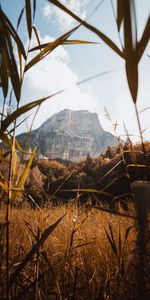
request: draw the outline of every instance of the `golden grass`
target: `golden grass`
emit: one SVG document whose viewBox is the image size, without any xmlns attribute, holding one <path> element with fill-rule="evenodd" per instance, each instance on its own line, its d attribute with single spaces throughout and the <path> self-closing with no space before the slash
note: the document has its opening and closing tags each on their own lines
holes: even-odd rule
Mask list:
<svg viewBox="0 0 150 300">
<path fill-rule="evenodd" d="M 7 196 L 7 213 L 1 210 L 0 237 L 0 299 L 16 299 L 58 299 L 62 300 L 75 299 L 146 299 L 150 299 L 148 282 L 150 282 L 149 273 L 150 257 L 147 249 L 150 239 L 146 236 L 148 224 L 147 219 L 137 207 L 138 227 L 138 235 L 135 229 L 134 220 L 94 210 L 86 211 L 75 206 L 67 206 L 35 211 L 30 209 L 22 210 L 11 209 L 11 205 L 23 188 L 33 156 L 28 163 L 21 176 L 16 181 L 18 152 L 22 155 L 24 153 L 15 137 L 15 130 L 17 126 L 17 118 L 35 107 L 39 107 L 43 102 L 66 90 L 61 90 L 44 98 L 32 101 L 32 102 L 20 107 L 21 92 L 25 74 L 31 68 L 60 45 L 69 44 L 84 44 L 89 42 L 82 40 L 70 40 L 71 35 L 82 25 L 89 30 L 94 33 L 118 55 L 125 60 L 126 74 L 128 84 L 134 105 L 142 148 L 142 151 L 146 161 L 144 179 L 149 180 L 149 163 L 146 152 L 137 104 L 138 82 L 138 65 L 143 55 L 149 40 L 150 24 L 150 16 L 145 23 L 141 37 L 137 39 L 136 9 L 133 0 L 117 1 L 117 8 L 116 21 L 121 48 L 102 32 L 76 15 L 57 0 L 48 0 L 79 22 L 78 26 L 70 30 L 52 42 L 41 45 L 36 28 L 33 26 L 36 9 L 36 0 L 32 1 L 26 0 L 25 5 L 19 16 L 16 29 L 0 7 L 0 42 L 4 46 L 0 48 L 1 64 L 1 86 L 3 94 L 3 100 L 1 120 L 0 138 L 11 153 L 9 161 L 1 152 L 0 159 L 9 165 L 9 173 L 8 180 L 1 174 L 0 185 Z M 26 51 L 17 31 L 22 17 L 25 10 L 28 35 L 28 46 Z M 16 109 L 9 114 L 5 116 L 5 106 L 11 87 L 16 101 Z M 38 46 L 31 49 L 32 32 L 36 35 Z M 32 59 L 28 61 L 30 51 L 41 50 Z M 93 78 L 93 76 L 77 83 L 79 85 Z M 14 45 L 18 47 L 18 54 L 16 54 Z M 129 166 L 125 161 L 127 175 Z M 59 224 L 59 218 L 65 214 L 63 218 Z M 34 117 L 29 132 L 29 135 L 32 128 Z M 122 28 L 122 33 L 120 38 L 120 28 Z M 9 104 L 11 107 L 11 93 Z M 137 235 L 139 244 L 136 243 Z M 144 198 L 143 193 L 140 202 Z M 8 129 L 11 124 L 11 130 Z"/>
<path fill-rule="evenodd" d="M 11 215 L 10 234 L 10 248 L 11 274 L 22 261 L 35 242 L 46 228 L 58 220 L 61 216 L 65 215 L 61 222 L 32 258 L 16 280 L 16 282 L 11 292 L 11 299 L 121 299 L 117 297 L 123 297 L 123 299 L 134 299 L 136 295 L 134 277 L 136 271 L 132 266 L 133 262 L 135 263 L 137 255 L 136 250 L 136 229 L 134 220 L 110 214 L 93 209 L 89 210 L 73 205 L 68 205 L 53 208 L 38 210 L 25 209 L 25 210 L 12 209 Z M 5 269 L 5 260 L 1 261 L 1 270 Z M 1 221 L 5 216 L 2 209 L 0 213 Z M 1 293 L 4 287 L 1 283 Z"/>
</svg>

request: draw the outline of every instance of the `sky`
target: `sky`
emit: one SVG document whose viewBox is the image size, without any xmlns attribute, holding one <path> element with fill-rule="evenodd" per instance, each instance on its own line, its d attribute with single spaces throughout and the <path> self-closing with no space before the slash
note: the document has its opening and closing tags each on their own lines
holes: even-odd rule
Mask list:
<svg viewBox="0 0 150 300">
<path fill-rule="evenodd" d="M 101 124 L 105 130 L 113 133 L 113 124 L 117 122 L 118 126 L 118 135 L 125 136 L 124 123 L 135 142 L 139 137 L 134 108 L 130 93 L 128 87 L 126 78 L 124 61 L 119 57 L 93 33 L 81 26 L 71 37 L 73 39 L 81 39 L 95 42 L 95 44 L 83 45 L 72 45 L 60 46 L 43 60 L 28 71 L 25 75 L 22 92 L 21 105 L 49 95 L 62 89 L 66 89 L 65 92 L 48 100 L 40 107 L 33 124 L 33 129 L 37 128 L 53 114 L 65 109 L 79 110 L 83 109 L 98 113 Z M 116 0 L 62 0 L 60 1 L 76 14 L 85 19 L 92 15 L 88 20 L 89 23 L 95 26 L 109 36 L 120 48 L 120 45 L 115 18 L 111 3 L 115 6 Z M 36 12 L 35 25 L 38 31 L 41 43 L 49 42 L 60 36 L 78 24 L 75 20 L 56 7 L 45 0 L 37 0 L 37 8 Z M 138 99 L 137 103 L 139 111 L 145 109 L 140 115 L 143 133 L 145 140 L 150 139 L 149 103 L 150 97 L 150 57 L 150 41 L 139 65 L 139 84 Z M 136 8 L 138 31 L 138 38 L 140 39 L 145 24 L 150 12 L 150 0 L 135 0 Z M 2 8 L 9 17 L 15 27 L 21 10 L 24 5 L 24 0 L 0 0 Z M 19 30 L 19 34 L 27 50 L 29 44 L 26 25 L 24 16 Z M 17 133 L 27 131 L 29 127 L 35 112 L 35 110 L 28 114 L 30 118 L 17 129 Z M 78 86 L 76 83 L 89 77 L 106 72 L 107 73 Z M 112 122 L 106 118 L 105 111 L 105 106 L 110 115 Z M 33 35 L 30 47 L 34 47 L 37 43 Z M 0 93 L 0 106 L 3 100 L 2 93 Z M 36 54 L 35 52 L 29 56 L 28 61 Z M 101 4 L 97 10 L 93 13 L 99 3 Z"/>
</svg>

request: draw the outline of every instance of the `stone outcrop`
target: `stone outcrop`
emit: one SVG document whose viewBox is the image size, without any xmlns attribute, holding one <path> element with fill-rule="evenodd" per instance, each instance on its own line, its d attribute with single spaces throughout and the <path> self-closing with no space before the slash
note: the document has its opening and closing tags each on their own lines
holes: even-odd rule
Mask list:
<svg viewBox="0 0 150 300">
<path fill-rule="evenodd" d="M 75 161 L 81 160 L 86 158 L 89 153 L 92 157 L 98 155 L 104 151 L 108 146 L 116 145 L 116 140 L 114 136 L 108 132 L 104 131 L 99 121 L 97 113 L 92 113 L 86 110 L 76 111 L 66 109 L 55 114 L 51 117 L 45 122 L 36 130 L 32 131 L 30 138 L 30 146 L 32 147 L 37 144 L 38 144 L 40 154 L 49 158 L 58 158 Z M 25 141 L 27 134 L 25 133 L 18 136 L 19 141 L 22 143 Z"/>
</svg>

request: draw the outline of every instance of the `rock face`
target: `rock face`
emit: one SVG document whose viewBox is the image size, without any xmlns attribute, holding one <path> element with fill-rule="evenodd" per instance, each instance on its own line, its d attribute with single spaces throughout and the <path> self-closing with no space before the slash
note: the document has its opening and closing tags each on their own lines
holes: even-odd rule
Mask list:
<svg viewBox="0 0 150 300">
<path fill-rule="evenodd" d="M 58 158 L 75 161 L 81 160 L 86 158 L 88 154 L 95 156 L 99 154 L 105 150 L 109 146 L 116 145 L 116 141 L 115 137 L 111 134 L 103 130 L 102 126 L 100 124 L 97 113 L 92 113 L 86 110 L 76 111 L 66 109 L 56 114 L 51 117 L 45 122 L 36 130 L 32 131 L 29 144 L 32 147 L 38 143 L 40 154 L 49 158 Z M 18 136 L 18 138 L 21 143 L 25 141 L 27 134 L 25 133 Z"/>
</svg>

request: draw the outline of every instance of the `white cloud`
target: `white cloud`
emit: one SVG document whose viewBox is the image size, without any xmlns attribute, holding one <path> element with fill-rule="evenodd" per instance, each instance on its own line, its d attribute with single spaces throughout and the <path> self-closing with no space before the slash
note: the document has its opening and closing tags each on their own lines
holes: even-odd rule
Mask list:
<svg viewBox="0 0 150 300">
<path fill-rule="evenodd" d="M 75 21 L 72 17 L 65 13 L 60 9 L 56 7 L 56 6 L 49 3 L 46 3 L 44 6 L 43 11 L 43 15 L 47 21 L 52 21 L 52 20 L 57 22 L 58 25 L 59 23 L 60 28 L 65 29 L 69 29 L 74 25 Z M 77 15 L 81 17 L 83 19 L 85 19 L 86 15 L 86 7 L 88 3 L 91 0 L 61 0 L 63 1 L 59 1 L 63 4 L 69 9 Z"/>
<path fill-rule="evenodd" d="M 46 101 L 41 107 L 34 122 L 34 128 L 38 127 L 48 118 L 54 113 L 66 108 L 75 110 L 86 109 L 90 111 L 97 112 L 99 115 L 100 121 L 104 129 L 113 132 L 111 124 L 104 116 L 104 107 L 105 105 L 112 117 L 114 123 L 117 121 L 120 125 L 118 129 L 120 134 L 124 134 L 123 121 L 124 121 L 130 133 L 136 136 L 133 140 L 137 140 L 138 131 L 134 108 L 128 87 L 126 77 L 124 70 L 124 64 L 122 63 L 120 71 L 110 75 L 102 77 L 97 86 L 97 90 L 94 91 L 91 83 L 87 84 L 86 82 L 82 87 L 74 85 L 79 81 L 79 76 L 71 69 L 71 60 L 66 47 L 60 46 L 58 48 L 31 69 L 26 73 L 24 85 L 23 87 L 22 104 L 31 101 L 41 98 L 63 89 L 69 89 L 58 96 Z M 138 98 L 138 109 L 141 110 L 147 107 L 149 102 L 149 87 L 148 83 L 149 67 L 147 63 L 147 56 L 145 59 L 145 63 L 140 65 L 140 86 Z M 147 129 L 143 134 L 146 139 L 149 139 L 149 109 L 140 114 L 142 129 Z M 47 35 L 42 38 L 39 33 L 41 44 L 53 40 L 53 38 Z M 35 39 L 33 41 L 32 47 L 36 45 Z M 24 125 L 23 130 L 28 130 Z M 96 99 L 92 94 L 97 95 Z"/>
<path fill-rule="evenodd" d="M 27 72 L 25 78 L 23 87 L 22 98 L 22 104 L 31 101 L 38 99 L 56 92 L 62 89 L 67 89 L 65 92 L 47 101 L 41 106 L 37 116 L 34 122 L 33 128 L 37 128 L 49 117 L 54 113 L 66 108 L 76 110 L 85 109 L 93 111 L 97 104 L 96 98 L 86 91 L 86 87 L 88 91 L 88 85 L 84 85 L 84 92 L 76 84 L 79 79 L 77 74 L 71 70 L 69 63 L 69 55 L 67 51 L 63 46 L 60 46 L 56 49 L 49 55 Z M 49 36 L 41 37 L 39 33 L 41 43 L 44 43 L 53 39 Z M 31 46 L 35 46 L 35 41 L 34 39 Z M 29 124 L 32 118 L 30 116 L 28 123 Z M 26 130 L 25 125 L 23 130 Z M 30 60 L 33 55 L 30 57 Z"/>
</svg>

